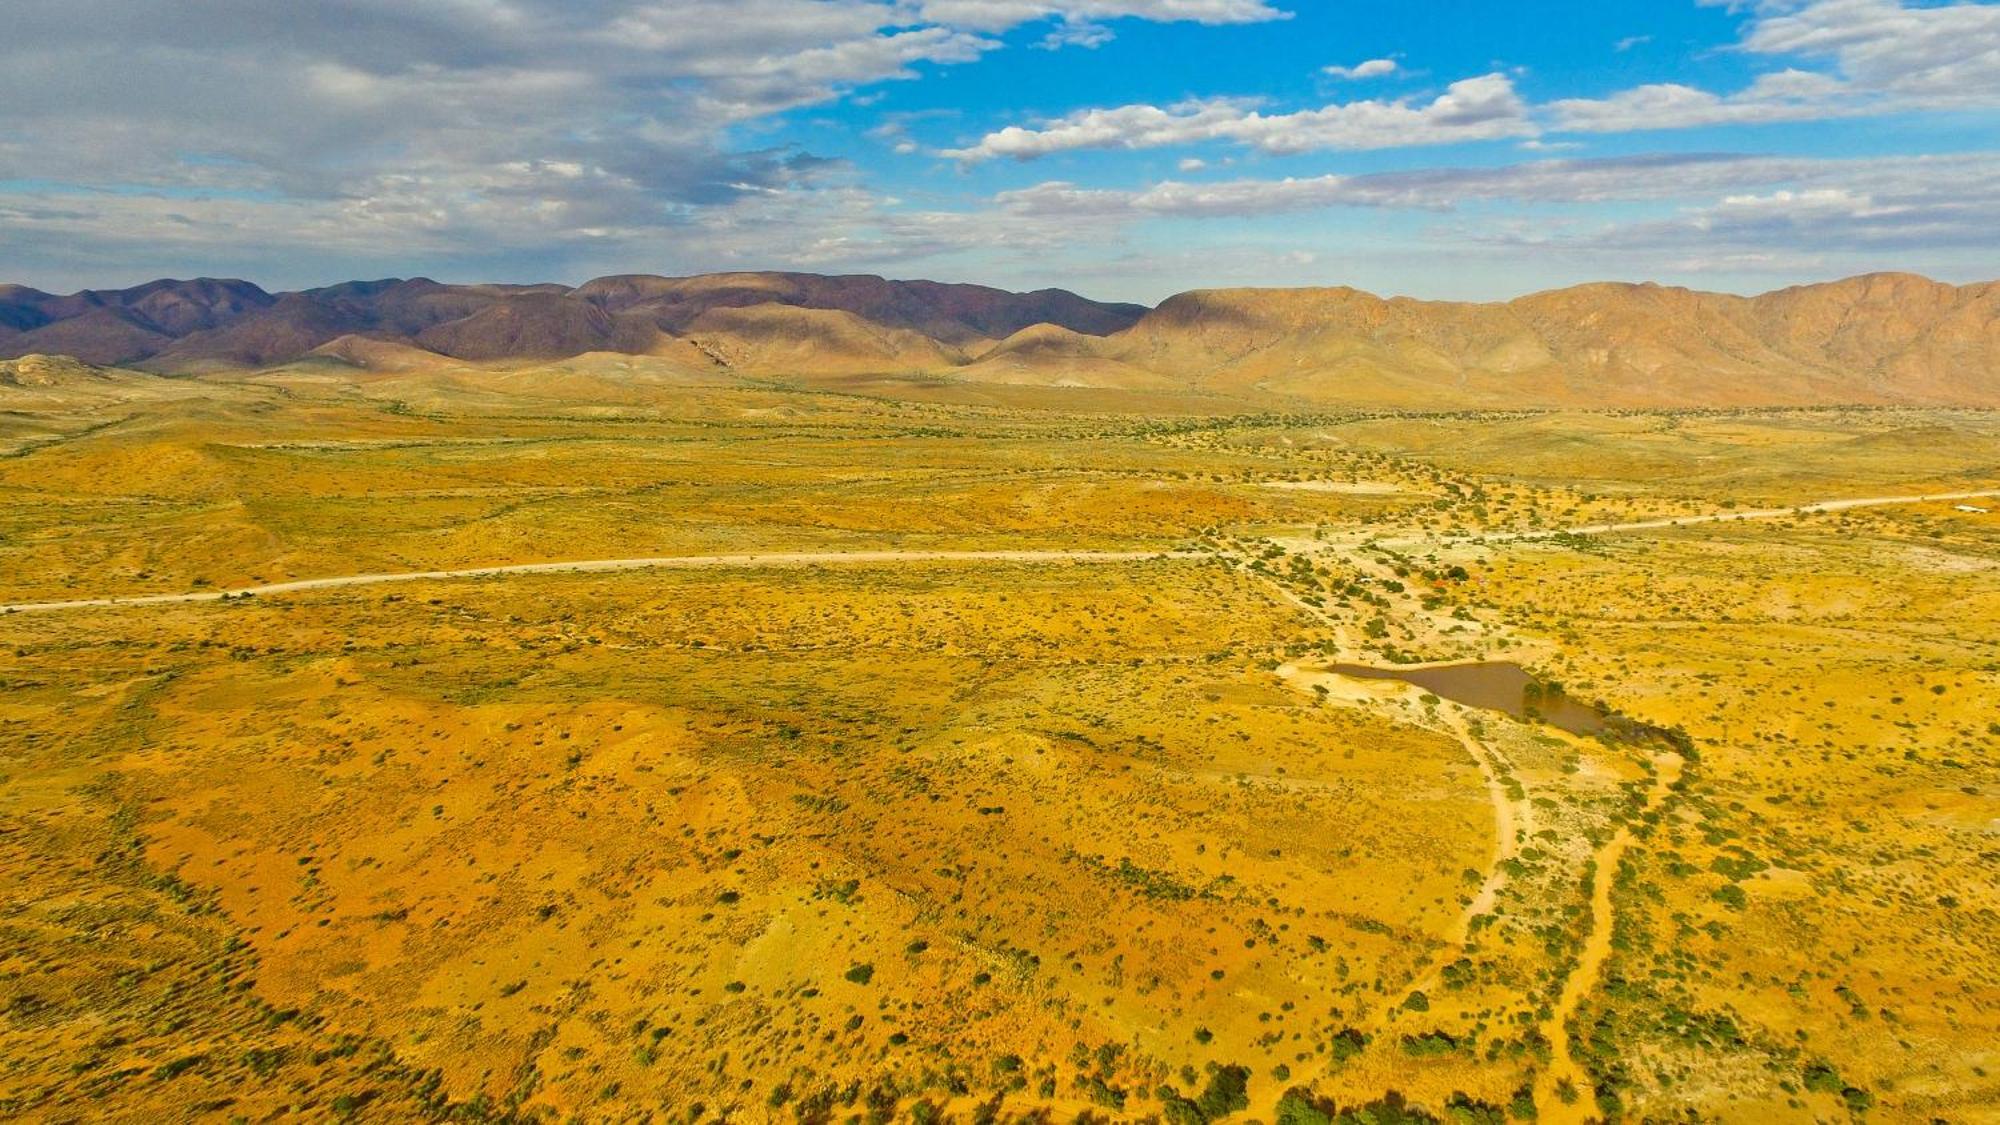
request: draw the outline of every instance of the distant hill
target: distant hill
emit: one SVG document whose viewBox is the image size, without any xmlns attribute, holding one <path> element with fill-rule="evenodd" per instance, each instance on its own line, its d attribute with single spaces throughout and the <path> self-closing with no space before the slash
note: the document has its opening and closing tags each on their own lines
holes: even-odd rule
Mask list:
<svg viewBox="0 0 2000 1125">
<path fill-rule="evenodd" d="M 1108 371 L 1173 375 L 1187 389 L 1266 395 L 1310 403 L 1422 407 L 1591 406 L 1621 407 L 1904 402 L 2000 406 L 2000 284 L 1952 286 L 1908 274 L 1877 274 L 1746 298 L 1645 284 L 1591 284 L 1540 293 L 1501 303 L 1430 302 L 1377 296 L 1348 288 L 1199 290 L 1172 297 L 1126 330 L 1099 340 L 1045 335 L 1003 344 L 963 373 L 976 379 L 988 365 Z"/>
<path fill-rule="evenodd" d="M 108 382 L 111 376 L 103 369 L 89 365 L 70 357 L 31 354 L 0 361 L 0 387 L 27 388 L 59 388 Z"/>
<path fill-rule="evenodd" d="M 174 374 L 280 365 L 302 360 L 411 368 L 427 356 L 469 363 L 544 361 L 602 352 L 670 357 L 687 368 L 797 377 L 921 373 L 982 383 L 1210 394 L 1288 404 L 1414 407 L 1596 406 L 1625 407 L 1839 403 L 1924 403 L 2000 406 L 2000 283 L 1953 286 L 1910 274 L 1877 274 L 1746 297 L 1646 284 L 1587 284 L 1494 303 L 1425 302 L 1341 288 L 1193 290 L 1154 307 L 1093 301 L 1060 289 L 1018 293 L 981 286 L 797 273 L 736 273 L 683 277 L 616 275 L 579 285 L 446 285 L 425 279 L 355 282 L 277 295 L 238 280 L 159 281 L 134 288 L 59 295 L 0 285 L 0 357 L 42 353 Z"/>
<path fill-rule="evenodd" d="M 126 364 L 171 373 L 276 365 L 297 359 L 346 336 L 364 337 L 474 361 L 564 358 L 592 351 L 655 352 L 679 339 L 706 338 L 721 353 L 771 357 L 785 367 L 824 361 L 845 370 L 901 370 L 958 363 L 1025 327 L 1046 322 L 1093 335 L 1128 328 L 1145 310 L 1143 306 L 1098 302 L 1061 290 L 1015 293 L 983 286 L 789 273 L 738 273 L 679 278 L 632 275 L 604 278 L 579 286 L 444 285 L 425 279 L 354 282 L 280 295 L 234 280 L 157 281 L 132 289 L 55 295 L 19 286 L 0 286 L 0 357 L 40 353 L 70 355 L 95 364 Z"/>
</svg>

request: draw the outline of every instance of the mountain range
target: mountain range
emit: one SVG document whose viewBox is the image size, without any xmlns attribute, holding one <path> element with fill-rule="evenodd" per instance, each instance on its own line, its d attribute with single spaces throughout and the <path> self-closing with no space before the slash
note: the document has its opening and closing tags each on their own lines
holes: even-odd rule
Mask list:
<svg viewBox="0 0 2000 1125">
<path fill-rule="evenodd" d="M 651 356 L 671 366 L 757 376 L 928 375 L 969 382 L 1207 394 L 1295 403 L 1406 406 L 1671 406 L 1910 402 L 2000 407 L 2000 282 L 1955 286 L 1908 274 L 1876 274 L 1745 297 L 1648 284 L 1586 284 L 1489 304 L 1385 298 L 1348 288 L 1194 290 L 1152 307 L 1090 300 L 1059 288 L 1020 293 L 974 285 L 791 273 L 734 273 L 687 277 L 611 276 L 580 285 L 447 285 L 424 279 L 357 282 L 276 294 L 241 280 L 196 279 L 60 295 L 0 284 L 0 357 L 47 354 L 174 375 L 311 363 L 407 369 L 430 362 L 497 363 L 556 360 L 596 352 Z"/>
</svg>

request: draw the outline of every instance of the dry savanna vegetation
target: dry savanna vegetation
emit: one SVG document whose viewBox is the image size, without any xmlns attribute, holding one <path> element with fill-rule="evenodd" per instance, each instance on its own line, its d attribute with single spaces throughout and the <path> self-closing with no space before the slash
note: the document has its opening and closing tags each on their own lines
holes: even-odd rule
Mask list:
<svg viewBox="0 0 2000 1125">
<path fill-rule="evenodd" d="M 1916 407 L 1587 412 L 1259 413 L 1207 396 L 912 379 L 713 381 L 600 357 L 539 366 L 366 371 L 323 362 L 177 378 L 29 359 L 0 379 L 0 604 L 214 593 L 215 599 L 0 612 L 0 1115 L 23 1120 L 1140 1121 L 1995 1120 L 2000 1101 L 2000 518 L 2000 500 L 1938 499 L 1825 509 L 1814 504 L 2000 489 L 2000 419 L 1987 412 Z M 1456 661 L 1517 664 L 1528 685 L 1515 707 L 1335 666 L 1397 671 Z M 662 556 L 719 556 L 699 565 L 434 577 L 242 594 L 297 579 Z"/>
</svg>

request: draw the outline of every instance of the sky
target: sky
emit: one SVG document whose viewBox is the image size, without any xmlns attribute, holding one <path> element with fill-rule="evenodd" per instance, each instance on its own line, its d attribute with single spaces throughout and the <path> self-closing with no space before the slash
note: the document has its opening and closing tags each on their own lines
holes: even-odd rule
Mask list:
<svg viewBox="0 0 2000 1125">
<path fill-rule="evenodd" d="M 576 283 L 603 274 L 788 269 L 1072 289 L 1098 298 L 1149 301 L 1201 286 L 1338 285 L 1433 299 L 1496 299 L 1587 280 L 1634 280 L 1747 292 L 1886 269 L 1962 282 L 2000 278 L 2000 2 L 1912 0 L 1427 0 L 185 0 L 9 0 L 0 60 L 0 278 L 58 291 L 197 275 L 243 277 L 274 289 L 389 276 Z"/>
</svg>

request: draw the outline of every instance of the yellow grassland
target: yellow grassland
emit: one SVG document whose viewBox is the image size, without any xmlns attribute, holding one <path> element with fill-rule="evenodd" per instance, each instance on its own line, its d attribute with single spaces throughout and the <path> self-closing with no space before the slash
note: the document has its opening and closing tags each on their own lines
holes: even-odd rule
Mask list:
<svg viewBox="0 0 2000 1125">
<path fill-rule="evenodd" d="M 1314 1120 L 1389 1097 L 1438 1117 L 1989 1120 L 2000 1108 L 2000 518 L 1937 500 L 1814 510 L 1822 500 L 1935 496 L 2000 488 L 2000 417 L 1948 410 L 1249 415 L 1224 402 L 859 380 L 835 390 L 656 383 L 570 367 L 357 377 L 319 368 L 169 382 L 108 374 L 81 388 L 1 388 L 0 605 L 214 592 L 324 578 L 699 555 L 704 565 L 424 576 L 217 599 L 0 613 L 0 1114 L 31 1120 L 325 1119 L 766 1120 Z M 1685 737 L 1585 738 L 1329 665 L 1516 660 L 1571 695 Z M 1758 518 L 1569 534 L 1566 529 L 1750 513 Z M 1247 1105 L 1202 1099 L 1234 1067 L 1245 1068 Z"/>
</svg>

